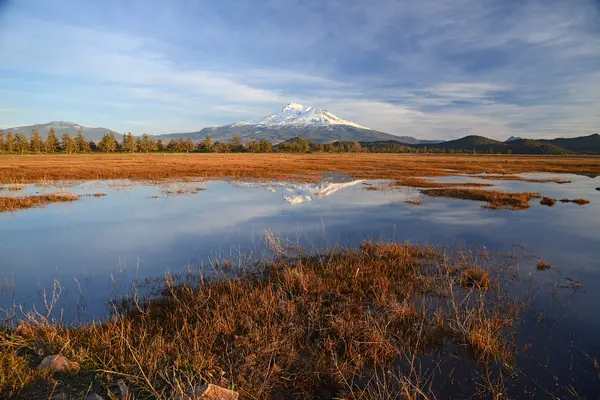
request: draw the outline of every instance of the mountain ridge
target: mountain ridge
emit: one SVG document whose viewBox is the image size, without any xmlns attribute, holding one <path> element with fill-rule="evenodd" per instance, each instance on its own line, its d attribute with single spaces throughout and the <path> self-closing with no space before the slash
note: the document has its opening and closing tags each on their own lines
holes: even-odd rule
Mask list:
<svg viewBox="0 0 600 400">
<path fill-rule="evenodd" d="M 122 135 L 118 134 L 113 130 L 101 127 L 87 127 L 73 122 L 63 121 L 51 121 L 47 123 L 37 124 L 3 129 L 5 133 L 10 132 L 14 135 L 18 134 L 22 134 L 29 138 L 30 138 L 34 129 L 36 129 L 42 137 L 48 136 L 50 129 L 54 129 L 56 136 L 60 138 L 64 133 L 73 136 L 77 135 L 80 129 L 87 141 L 100 141 L 105 134 L 114 133 L 116 137 L 120 139 Z"/>
<path fill-rule="evenodd" d="M 243 141 L 260 140 L 267 139 L 275 144 L 283 142 L 291 138 L 300 137 L 319 143 L 330 143 L 336 141 L 367 141 L 398 140 L 408 143 L 432 143 L 441 141 L 423 141 L 410 136 L 398 136 L 372 129 L 338 117 L 326 110 L 293 102 L 286 105 L 276 112 L 256 120 L 242 121 L 218 127 L 209 127 L 193 132 L 156 135 L 156 139 L 169 140 L 188 136 L 193 140 L 203 140 L 209 133 L 213 140 L 224 141 L 231 140 L 235 134 Z"/>
</svg>

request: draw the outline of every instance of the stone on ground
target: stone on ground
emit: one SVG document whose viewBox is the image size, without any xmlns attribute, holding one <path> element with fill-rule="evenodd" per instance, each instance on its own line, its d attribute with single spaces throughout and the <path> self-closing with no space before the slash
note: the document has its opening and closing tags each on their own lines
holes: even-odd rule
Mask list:
<svg viewBox="0 0 600 400">
<path fill-rule="evenodd" d="M 71 361 L 64 357 L 60 355 L 51 355 L 44 358 L 37 368 L 49 370 L 53 372 L 77 371 L 80 369 L 80 365 L 77 362 Z"/>
</svg>

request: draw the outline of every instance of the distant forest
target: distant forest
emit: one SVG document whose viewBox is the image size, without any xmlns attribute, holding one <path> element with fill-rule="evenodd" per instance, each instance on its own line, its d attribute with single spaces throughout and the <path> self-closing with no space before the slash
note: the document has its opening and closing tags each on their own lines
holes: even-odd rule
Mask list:
<svg viewBox="0 0 600 400">
<path fill-rule="evenodd" d="M 173 139 L 169 141 L 157 140 L 146 134 L 135 136 L 129 133 L 122 136 L 122 140 L 118 140 L 115 133 L 106 134 L 99 142 L 87 141 L 81 131 L 74 137 L 66 133 L 58 138 L 52 128 L 44 139 L 34 128 L 30 139 L 21 133 L 14 135 L 10 132 L 5 133 L 0 129 L 0 152 L 25 154 L 78 153 L 100 152 L 109 153 L 115 152 L 130 153 L 170 152 L 261 153 L 277 152 L 282 153 L 307 153 L 311 152 L 328 153 L 431 153 L 466 154 L 600 154 L 600 135 L 596 134 L 584 137 L 568 139 L 541 140 L 519 139 L 508 142 L 502 142 L 474 135 L 446 142 L 431 144 L 408 144 L 393 140 L 372 142 L 351 142 L 339 141 L 327 144 L 312 142 L 300 137 L 296 137 L 274 145 L 268 140 L 243 142 L 237 134 L 228 142 L 213 141 L 209 135 L 201 142 L 194 142 L 190 137 Z M 566 147 L 562 147 L 551 143 L 557 141 Z"/>
</svg>

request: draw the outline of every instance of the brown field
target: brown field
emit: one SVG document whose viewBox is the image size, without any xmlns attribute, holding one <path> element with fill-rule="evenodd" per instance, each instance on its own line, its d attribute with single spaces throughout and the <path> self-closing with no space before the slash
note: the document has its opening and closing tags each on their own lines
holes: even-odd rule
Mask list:
<svg viewBox="0 0 600 400">
<path fill-rule="evenodd" d="M 50 194 L 46 195 L 31 196 L 17 197 L 0 197 L 0 212 L 14 211 L 36 207 L 43 207 L 47 204 L 61 202 L 70 202 L 78 200 L 80 196 L 69 194 Z"/>
<path fill-rule="evenodd" d="M 0 183 L 26 183 L 61 180 L 88 180 L 111 179 L 156 180 L 179 178 L 224 179 L 289 179 L 309 181 L 317 180 L 323 173 L 331 172 L 345 173 L 357 178 L 371 178 L 400 179 L 408 177 L 487 173 L 515 179 L 514 174 L 533 172 L 600 174 L 600 157 L 503 156 L 466 156 L 385 154 L 196 154 L 112 154 L 0 156 Z"/>
<path fill-rule="evenodd" d="M 493 265 L 482 267 L 474 254 L 460 253 L 454 262 L 443 249 L 402 244 L 366 242 L 356 250 L 332 250 L 319 255 L 291 259 L 284 256 L 272 262 L 257 265 L 238 278 L 205 281 L 203 276 L 188 276 L 189 284 L 176 284 L 169 278 L 163 286 L 163 296 L 144 304 L 131 300 L 128 308 L 109 321 L 81 327 L 67 327 L 51 321 L 41 314 L 31 314 L 17 329 L 0 327 L 0 397 L 21 398 L 50 398 L 58 393 L 67 393 L 75 399 L 92 390 L 110 398 L 117 398 L 115 384 L 117 379 L 123 379 L 132 390 L 133 399 L 167 399 L 186 394 L 190 386 L 211 383 L 239 391 L 242 398 L 260 399 L 283 398 L 301 399 L 312 398 L 378 399 L 385 398 L 435 398 L 437 389 L 445 387 L 450 369 L 468 370 L 477 384 L 471 389 L 503 393 L 503 389 L 488 385 L 481 377 L 497 365 L 510 369 L 516 350 L 511 338 L 524 304 L 508 296 L 500 276 L 505 267 Z M 83 370 L 57 376 L 35 369 L 44 355 L 57 353 L 81 364 Z M 426 374 L 420 368 L 420 359 L 452 365 Z M 455 356 L 448 355 L 448 343 L 456 345 Z"/>
</svg>

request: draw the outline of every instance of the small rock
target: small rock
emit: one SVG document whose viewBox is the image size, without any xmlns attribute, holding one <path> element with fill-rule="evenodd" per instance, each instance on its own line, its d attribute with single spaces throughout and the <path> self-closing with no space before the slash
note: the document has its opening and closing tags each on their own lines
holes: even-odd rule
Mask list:
<svg viewBox="0 0 600 400">
<path fill-rule="evenodd" d="M 60 355 L 52 355 L 44 358 L 37 368 L 49 370 L 53 372 L 76 371 L 80 370 L 80 366 L 77 362 L 71 361 L 64 357 Z"/>
<path fill-rule="evenodd" d="M 237 400 L 239 397 L 239 393 L 213 384 L 208 384 L 192 389 L 189 397 L 184 397 L 178 399 L 180 400 Z"/>
<path fill-rule="evenodd" d="M 123 380 L 119 380 L 117 383 L 122 399 L 127 399 L 127 398 L 129 394 L 129 389 L 127 385 L 125 384 Z"/>
<path fill-rule="evenodd" d="M 66 394 L 61 392 L 57 394 L 52 397 L 51 396 L 51 400 L 69 400 L 69 396 Z"/>
<path fill-rule="evenodd" d="M 600 187 L 598 187 L 597 186 L 596 191 L 600 191 Z"/>
</svg>

